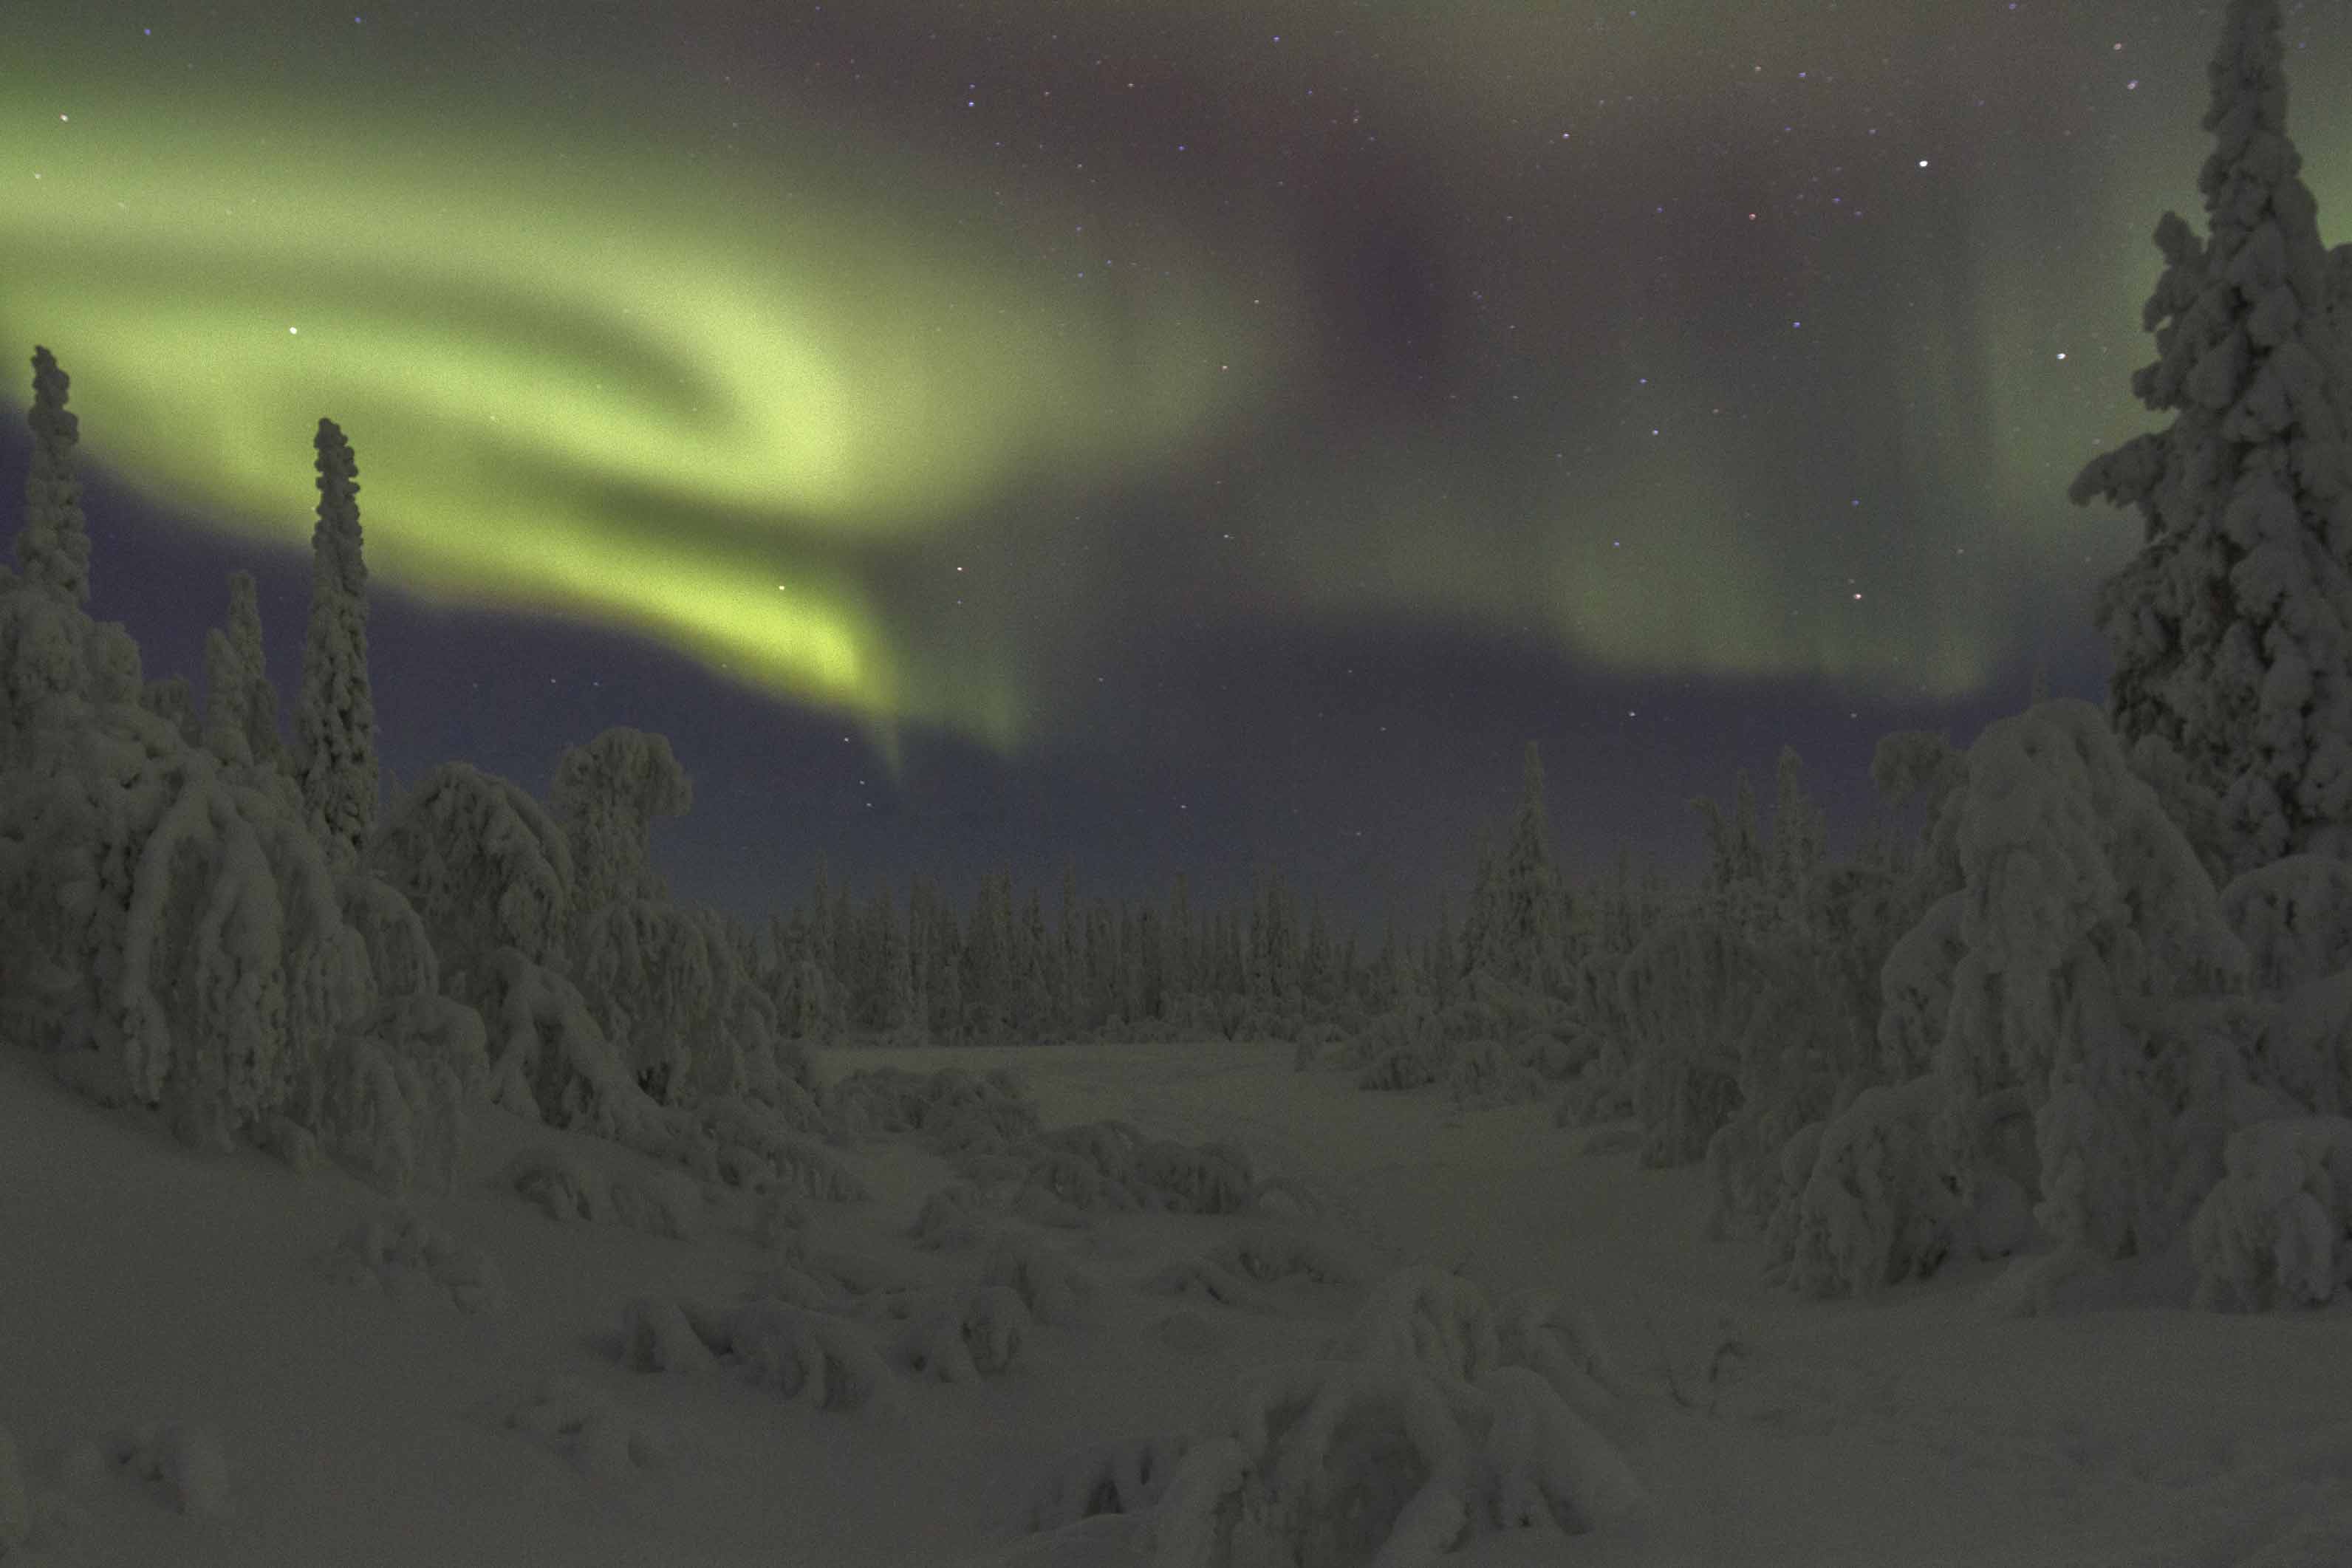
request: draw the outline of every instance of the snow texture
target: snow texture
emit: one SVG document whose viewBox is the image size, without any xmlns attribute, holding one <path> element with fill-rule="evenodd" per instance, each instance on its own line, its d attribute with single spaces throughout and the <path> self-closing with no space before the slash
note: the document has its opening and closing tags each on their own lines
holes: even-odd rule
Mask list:
<svg viewBox="0 0 2352 1568">
<path fill-rule="evenodd" d="M 328 1252 L 322 1263 L 330 1278 L 350 1283 L 373 1283 L 396 1300 L 432 1295 L 467 1313 L 500 1311 L 508 1302 L 508 1295 L 496 1265 L 485 1250 L 460 1244 L 446 1231 L 422 1219 L 411 1209 L 396 1207 L 355 1226 Z"/>
<path fill-rule="evenodd" d="M 5 1427 L 0 1427 L 0 1559 L 5 1559 L 12 1548 L 21 1547 L 30 1540 L 34 1524 L 31 1497 L 15 1441 Z"/>
<path fill-rule="evenodd" d="M 1028 1528 L 1038 1532 L 1064 1530 L 1086 1519 L 1112 1514 L 1139 1514 L 1155 1507 L 1165 1493 L 1171 1475 L 1191 1445 L 1184 1436 L 1136 1436 L 1075 1450 L 1058 1462 L 1037 1490 L 1029 1509 Z"/>
<path fill-rule="evenodd" d="M 643 1470 L 659 1468 L 670 1462 L 671 1447 L 665 1434 L 619 1406 L 610 1394 L 574 1374 L 553 1374 L 518 1397 L 504 1413 L 503 1425 L 537 1441 L 587 1478 L 604 1482 L 625 1482 Z"/>
<path fill-rule="evenodd" d="M 218 1430 L 211 1425 L 172 1421 L 145 1424 L 111 1432 L 100 1444 L 102 1458 L 112 1467 L 151 1485 L 169 1506 L 184 1515 L 219 1515 L 228 1511 L 230 1486 L 229 1471 Z"/>
<path fill-rule="evenodd" d="M 982 1284 L 1009 1287 L 1034 1320 L 1064 1325 L 1080 1323 L 1099 1290 L 1095 1281 L 1061 1254 L 1025 1231 L 1000 1231 L 983 1261 L 979 1278 Z"/>
</svg>

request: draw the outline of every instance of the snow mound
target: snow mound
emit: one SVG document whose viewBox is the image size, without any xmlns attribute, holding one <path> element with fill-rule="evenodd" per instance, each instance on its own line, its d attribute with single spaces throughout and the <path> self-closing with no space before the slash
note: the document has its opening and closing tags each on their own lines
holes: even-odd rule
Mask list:
<svg viewBox="0 0 2352 1568">
<path fill-rule="evenodd" d="M 2201 1204 L 2190 1225 L 2190 1250 L 2197 1270 L 2196 1304 L 2213 1310 L 2253 1310 L 2326 1303 L 2352 1290 L 2352 1119 L 2312 1115 L 2260 1123 L 2233 1133 L 2224 1147 L 2225 1176 Z"/>
<path fill-rule="evenodd" d="M 909 1234 L 918 1246 L 929 1250 L 961 1249 L 977 1245 L 989 1228 L 982 1216 L 982 1202 L 977 1191 L 965 1183 L 932 1191 L 925 1197 Z"/>
<path fill-rule="evenodd" d="M 681 1160 L 698 1180 L 762 1194 L 783 1191 L 814 1201 L 845 1203 L 864 1201 L 869 1195 L 863 1182 L 827 1149 L 788 1128 L 780 1116 L 745 1099 L 730 1098 L 709 1102 L 688 1112 L 668 1112 L 676 1129 L 666 1138 L 635 1145 Z"/>
<path fill-rule="evenodd" d="M 1038 1490 L 1030 1506 L 1028 1528 L 1038 1532 L 1062 1530 L 1097 1516 L 1139 1513 L 1157 1506 L 1165 1492 L 1170 1479 L 1191 1443 L 1183 1437 L 1139 1436 L 1081 1448 L 1063 1458 Z"/>
<path fill-rule="evenodd" d="M 620 1332 L 619 1358 L 631 1371 L 702 1373 L 715 1369 L 718 1361 L 709 1344 L 698 1333 L 685 1311 L 677 1302 L 640 1296 L 624 1309 Z"/>
<path fill-rule="evenodd" d="M 1545 1294 L 1514 1295 L 1497 1310 L 1472 1281 L 1427 1267 L 1404 1270 L 1378 1281 L 1352 1322 L 1329 1342 L 1321 1359 L 1258 1370 L 1240 1383 L 1222 1417 L 1183 1448 L 1148 1527 L 1152 1568 L 1320 1568 L 1320 1564 L 1430 1564 L 1474 1538 L 1525 1530 L 1563 1539 L 1633 1516 L 1647 1507 L 1647 1492 L 1620 1451 L 1635 1426 L 1622 1380 L 1587 1322 Z M 1082 1504 L 1121 1499 L 1116 1473 L 1105 1489 L 1099 1469 L 1058 1474 L 1049 1497 Z"/>
<path fill-rule="evenodd" d="M 228 1469 L 217 1428 L 208 1424 L 193 1425 L 172 1421 L 143 1424 L 109 1433 L 99 1445 L 102 1458 L 115 1469 L 150 1484 L 173 1508 L 184 1514 L 212 1517 L 227 1511 L 230 1487 Z"/>
<path fill-rule="evenodd" d="M 1273 1301 L 1247 1280 L 1205 1257 L 1174 1260 L 1146 1275 L 1139 1282 L 1141 1289 L 1152 1294 L 1192 1299 L 1245 1311 L 1273 1312 Z"/>
<path fill-rule="evenodd" d="M 505 1166 L 499 1181 L 557 1221 L 614 1224 L 672 1239 L 691 1239 L 699 1229 L 701 1213 L 700 1191 L 678 1172 L 667 1171 L 609 1176 L 575 1153 L 550 1146 L 520 1151 Z"/>
<path fill-rule="evenodd" d="M 776 1388 L 787 1400 L 819 1410 L 893 1412 L 898 1402 L 898 1382 L 877 1347 L 852 1322 L 770 1298 L 761 1297 L 700 1325 L 720 1329 L 724 1343 L 710 1346 L 749 1380 Z"/>
<path fill-rule="evenodd" d="M 393 1208 L 352 1228 L 327 1253 L 322 1262 L 329 1277 L 346 1283 L 375 1283 L 387 1294 L 402 1300 L 430 1292 L 468 1313 L 498 1310 L 507 1304 L 507 1294 L 494 1261 L 482 1249 L 461 1246 L 447 1233 L 404 1208 Z"/>
<path fill-rule="evenodd" d="M 1037 1136 L 1024 1183 L 1084 1212 L 1165 1212 L 1217 1215 L 1247 1212 L 1261 1193 L 1247 1153 L 1236 1145 L 1220 1141 L 1198 1145 L 1147 1137 L 1126 1122 L 1105 1121 L 1056 1128 Z"/>
<path fill-rule="evenodd" d="M 1027 1233 L 1009 1230 L 999 1233 L 982 1264 L 980 1279 L 982 1284 L 1008 1286 L 1035 1320 L 1057 1325 L 1079 1322 L 1097 1291 L 1095 1281 L 1061 1255 Z"/>
<path fill-rule="evenodd" d="M 1272 1291 L 1286 1285 L 1344 1287 L 1360 1283 L 1360 1270 L 1335 1251 L 1309 1236 L 1272 1226 L 1261 1226 L 1223 1241 L 1203 1256 L 1174 1260 L 1147 1277 L 1142 1287 L 1154 1294 L 1191 1296 L 1251 1311 L 1276 1311 L 1279 1304 Z"/>
<path fill-rule="evenodd" d="M 851 1072 L 828 1086 L 823 1098 L 854 1136 L 916 1133 L 936 1152 L 950 1157 L 1008 1153 L 1033 1141 L 1039 1128 L 1038 1113 L 1011 1073 L 999 1068 L 979 1077 L 957 1068 L 943 1068 L 926 1075 L 887 1066 Z"/>
<path fill-rule="evenodd" d="M 1184 1452 L 1150 1524 L 1153 1568 L 1306 1568 L 1329 1563 L 1433 1564 L 1471 1538 L 1517 1530 L 1565 1538 L 1628 1518 L 1647 1506 L 1644 1488 L 1608 1441 L 1562 1402 L 1543 1376 L 1525 1367 L 1493 1367 L 1473 1384 L 1450 1383 L 1422 1366 L 1398 1362 L 1325 1361 L 1273 1368 L 1245 1379 L 1223 1422 Z"/>
<path fill-rule="evenodd" d="M 1016 1292 L 1003 1285 L 980 1285 L 962 1296 L 961 1301 L 940 1304 L 913 1315 L 892 1343 L 887 1359 L 907 1375 L 926 1381 L 963 1384 L 1004 1372 L 1018 1361 L 1033 1322 L 1027 1309 Z"/>
<path fill-rule="evenodd" d="M 668 1462 L 670 1447 L 661 1434 L 619 1406 L 610 1394 L 572 1374 L 557 1374 L 549 1377 L 516 1400 L 504 1416 L 503 1426 L 533 1438 L 593 1480 L 620 1481 Z"/>
</svg>

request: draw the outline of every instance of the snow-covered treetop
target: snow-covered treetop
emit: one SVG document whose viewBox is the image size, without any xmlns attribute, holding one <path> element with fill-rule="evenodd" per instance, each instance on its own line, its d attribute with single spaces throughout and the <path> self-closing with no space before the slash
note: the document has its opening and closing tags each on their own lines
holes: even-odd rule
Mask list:
<svg viewBox="0 0 2352 1568">
<path fill-rule="evenodd" d="M 67 406 L 69 380 L 46 346 L 34 350 L 34 401 L 27 418 L 34 438 L 24 517 L 15 547 L 26 580 L 49 587 L 81 606 L 88 603 L 90 549 L 80 505 L 80 487 L 74 470 L 73 453 L 79 438 L 78 417 Z"/>
</svg>

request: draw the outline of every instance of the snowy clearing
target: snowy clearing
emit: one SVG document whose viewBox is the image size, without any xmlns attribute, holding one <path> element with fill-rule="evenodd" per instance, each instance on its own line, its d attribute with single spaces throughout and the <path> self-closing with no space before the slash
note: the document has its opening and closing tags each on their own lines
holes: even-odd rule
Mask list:
<svg viewBox="0 0 2352 1568">
<path fill-rule="evenodd" d="M 1145 1288 L 1173 1261 L 1205 1255 L 1262 1220 L 1183 1214 L 1091 1214 L 1081 1226 L 1025 1228 L 1095 1285 L 1074 1322 L 1031 1324 L 1011 1366 L 976 1381 L 888 1372 L 888 1397 L 845 1412 L 717 1371 L 633 1372 L 619 1343 L 625 1311 L 641 1298 L 727 1297 L 777 1270 L 776 1252 L 739 1233 L 681 1241 L 625 1224 L 558 1223 L 499 1179 L 519 1153 L 556 1140 L 610 1167 L 625 1153 L 488 1111 L 477 1117 L 453 1194 L 413 1202 L 424 1228 L 379 1229 L 369 1270 L 328 1266 L 386 1203 L 337 1172 L 299 1177 L 260 1154 L 193 1154 L 134 1115 L 92 1108 L 16 1050 L 0 1053 L 0 1173 L 11 1264 L 0 1276 L 0 1411 L 22 1457 L 34 1546 L 0 1554 L 15 1563 L 513 1563 L 1146 1564 L 1153 1558 L 1135 1519 L 1107 1514 L 1034 1535 L 1026 1528 L 1076 1456 L 1124 1440 L 1181 1437 L 1212 1422 L 1250 1368 L 1310 1356 L 1364 1299 L 1362 1287 L 1289 1276 L 1244 1304 Z M 1016 1069 L 1052 1124 L 1113 1118 L 1180 1141 L 1225 1136 L 1328 1206 L 1303 1234 L 1375 1277 L 1408 1261 L 1456 1267 L 1491 1298 L 1541 1288 L 1590 1314 L 1629 1390 L 1624 1460 L 1650 1500 L 1580 1535 L 1489 1534 L 1450 1560 L 1472 1563 L 2339 1565 L 2352 1555 L 2352 1312 L 2225 1314 L 2138 1308 L 2019 1319 L 1993 1315 L 1976 1301 L 1997 1269 L 1984 1264 L 1866 1301 L 1807 1302 L 1759 1282 L 1756 1241 L 1705 1241 L 1706 1174 L 1639 1170 L 1625 1152 L 1580 1155 L 1540 1105 L 1463 1113 L 1433 1095 L 1361 1094 L 1341 1074 L 1292 1071 L 1286 1045 L 1227 1044 L 825 1052 L 824 1075 L 871 1065 Z M 954 1181 L 940 1158 L 896 1137 L 849 1153 L 871 1200 L 807 1206 L 803 1274 L 919 1286 L 971 1268 L 975 1250 L 918 1246 L 908 1233 L 925 1196 Z M 426 1265 L 438 1257 L 490 1260 L 505 1298 L 464 1311 Z M 193 1432 L 201 1504 L 183 1508 L 154 1427 Z M 396 1288 L 404 1255 L 421 1282 Z"/>
</svg>

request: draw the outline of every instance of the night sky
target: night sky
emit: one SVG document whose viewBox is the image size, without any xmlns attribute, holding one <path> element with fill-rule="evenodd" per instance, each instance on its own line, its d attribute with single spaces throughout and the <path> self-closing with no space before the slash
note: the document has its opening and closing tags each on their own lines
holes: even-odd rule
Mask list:
<svg viewBox="0 0 2352 1568">
<path fill-rule="evenodd" d="M 291 701 L 307 593 L 316 420 L 336 418 L 357 449 L 373 600 L 372 663 L 385 760 L 401 780 L 458 756 L 543 789 L 557 751 L 614 723 L 664 731 L 697 783 L 696 812 L 656 840 L 679 892 L 754 914 L 801 894 L 820 853 L 859 883 L 927 869 L 961 894 L 985 867 L 1122 895 L 1159 892 L 1179 868 L 1213 897 L 1270 864 L 1356 917 L 1421 920 L 1517 787 L 1520 742 L 1544 742 L 1556 838 L 1572 866 L 1596 872 L 1623 845 L 1684 863 L 1698 839 L 1687 801 L 1795 744 L 1838 823 L 1860 820 L 1870 747 L 1889 727 L 1975 728 L 2023 702 L 2037 659 L 2061 694 L 2103 691 L 2088 595 L 2137 538 L 2135 523 L 2063 499 L 2083 460 L 2152 421 L 2128 396 L 2161 210 L 2196 211 L 2205 75 L 2220 6 L 2164 0 L 1748 0 L 1597 6 L 1569 0 L 1270 4 L 443 0 L 353 11 L 268 0 L 139 7 L 87 0 L 0 10 L 0 319 L 20 415 L 36 340 L 58 353 L 82 421 L 98 612 L 133 628 L 151 674 L 196 674 L 233 566 L 255 570 L 282 701 Z M 2331 238 L 2352 195 L 2352 5 L 2290 5 L 2291 123 Z M 0 444 L 0 532 L 14 532 L 26 447 L 19 417 Z"/>
</svg>

